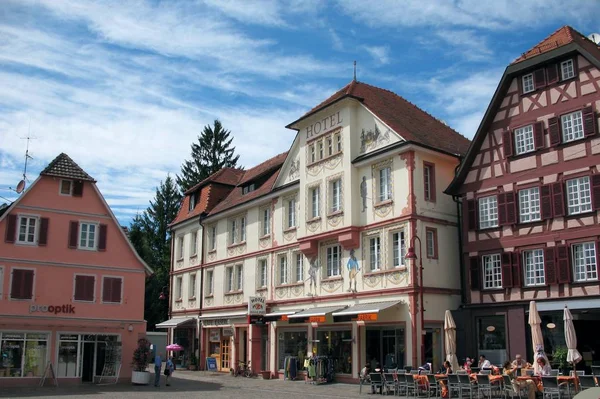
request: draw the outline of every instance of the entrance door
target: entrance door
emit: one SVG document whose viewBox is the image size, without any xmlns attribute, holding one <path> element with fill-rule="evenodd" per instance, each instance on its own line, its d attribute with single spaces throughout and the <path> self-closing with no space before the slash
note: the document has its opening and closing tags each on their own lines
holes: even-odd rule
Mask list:
<svg viewBox="0 0 600 399">
<path fill-rule="evenodd" d="M 434 370 L 437 370 L 441 368 L 444 359 L 442 351 L 442 341 L 441 328 L 426 328 L 425 343 L 425 361 L 431 362 Z"/>
<path fill-rule="evenodd" d="M 229 337 L 222 339 L 221 346 L 221 371 L 229 371 L 230 367 L 230 343 L 231 341 Z"/>
<path fill-rule="evenodd" d="M 261 331 L 262 335 L 261 336 L 261 361 L 260 370 L 268 370 L 267 366 L 268 356 L 268 331 L 266 328 L 262 328 Z"/>
<path fill-rule="evenodd" d="M 83 345 L 82 370 L 81 376 L 83 382 L 93 382 L 94 363 L 95 347 L 95 343 L 91 342 L 85 342 Z"/>
</svg>

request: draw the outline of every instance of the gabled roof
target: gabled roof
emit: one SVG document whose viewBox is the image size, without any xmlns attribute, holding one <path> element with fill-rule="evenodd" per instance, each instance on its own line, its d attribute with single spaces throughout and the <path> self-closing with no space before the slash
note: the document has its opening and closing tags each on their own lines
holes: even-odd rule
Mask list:
<svg viewBox="0 0 600 399">
<path fill-rule="evenodd" d="M 284 152 L 248 170 L 236 188 L 234 188 L 228 196 L 210 211 L 209 215 L 213 215 L 224 211 L 270 193 L 273 189 L 276 180 L 280 170 L 287 156 L 288 152 Z M 267 180 L 259 187 L 248 193 L 242 195 L 242 186 L 243 182 L 247 182 L 257 177 L 266 175 L 267 173 L 271 173 Z"/>
<path fill-rule="evenodd" d="M 59 177 L 69 179 L 88 181 L 96 183 L 96 181 L 80 167 L 65 153 L 61 153 L 39 174 L 41 175 Z"/>
<path fill-rule="evenodd" d="M 360 102 L 368 109 L 408 142 L 412 142 L 455 155 L 461 155 L 465 154 L 469 146 L 470 141 L 447 125 L 400 96 L 388 90 L 353 80 L 347 85 L 298 119 L 286 127 L 291 128 L 300 121 L 329 106 L 346 98 L 351 98 Z"/>
<path fill-rule="evenodd" d="M 565 26 L 556 31 L 507 67 L 499 83 L 464 159 L 455 177 L 444 193 L 452 195 L 460 194 L 460 189 L 474 160 L 477 155 L 495 116 L 496 112 L 502 101 L 514 77 L 530 71 L 540 64 L 545 64 L 573 53 L 579 53 L 600 70 L 600 49 L 597 45 L 569 26 Z"/>
<path fill-rule="evenodd" d="M 242 169 L 232 168 L 226 167 L 214 173 L 208 177 L 184 192 L 185 195 L 188 195 L 195 191 L 199 188 L 211 182 L 227 185 L 233 186 L 237 185 L 241 177 L 244 175 L 245 171 Z"/>
</svg>

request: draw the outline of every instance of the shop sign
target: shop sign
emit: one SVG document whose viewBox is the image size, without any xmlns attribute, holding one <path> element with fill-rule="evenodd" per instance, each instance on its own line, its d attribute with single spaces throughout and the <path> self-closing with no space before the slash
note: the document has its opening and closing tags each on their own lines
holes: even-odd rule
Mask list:
<svg viewBox="0 0 600 399">
<path fill-rule="evenodd" d="M 2 333 L 2 338 L 5 339 L 15 340 L 15 339 L 19 340 L 23 340 L 24 338 L 24 334 L 22 333 Z"/>
<path fill-rule="evenodd" d="M 210 327 L 227 326 L 231 325 L 230 319 L 226 318 L 222 318 L 218 319 L 213 319 L 203 320 L 202 323 L 203 327 Z"/>
<path fill-rule="evenodd" d="M 289 320 L 289 316 L 287 315 L 282 315 L 281 317 L 281 321 L 287 321 Z"/>
<path fill-rule="evenodd" d="M 63 305 L 30 305 L 29 309 L 29 313 L 41 312 L 44 313 L 51 313 L 56 315 L 61 313 L 66 314 L 75 314 L 75 307 L 69 304 L 65 304 Z"/>
<path fill-rule="evenodd" d="M 234 336 L 234 329 L 231 327 L 223 327 L 222 329 L 223 333 L 223 337 L 229 337 Z"/>
<path fill-rule="evenodd" d="M 341 124 L 343 120 L 340 116 L 340 111 L 331 115 L 306 127 L 306 139 L 309 139 L 314 136 L 317 136 Z"/>
<path fill-rule="evenodd" d="M 220 342 L 220 329 L 210 329 L 209 332 L 209 342 Z"/>
<path fill-rule="evenodd" d="M 73 334 L 60 334 L 59 339 L 62 340 L 76 341 L 79 339 L 79 335 Z"/>
<path fill-rule="evenodd" d="M 264 297 L 256 296 L 252 297 L 249 297 L 248 306 L 248 315 L 265 315 L 266 313 L 266 301 Z"/>
<path fill-rule="evenodd" d="M 355 321 L 377 321 L 378 319 L 378 313 L 365 313 L 361 314 L 358 314 L 356 319 L 353 320 Z"/>
<path fill-rule="evenodd" d="M 206 369 L 210 371 L 217 371 L 217 365 L 216 358 L 212 357 L 207 357 L 206 360 Z"/>
<path fill-rule="evenodd" d="M 313 316 L 309 317 L 309 322 L 312 323 L 325 323 L 326 319 L 326 317 L 324 316 Z"/>
</svg>

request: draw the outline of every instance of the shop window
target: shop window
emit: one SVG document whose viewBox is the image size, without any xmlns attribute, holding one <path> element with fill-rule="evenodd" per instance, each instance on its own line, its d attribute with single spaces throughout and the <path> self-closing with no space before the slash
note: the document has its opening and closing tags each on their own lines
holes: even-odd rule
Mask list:
<svg viewBox="0 0 600 399">
<path fill-rule="evenodd" d="M 337 374 L 352 374 L 352 345 L 353 343 L 351 329 L 343 330 L 317 330 L 317 354 L 321 356 L 328 356 L 332 358 L 334 363 L 334 372 Z"/>
<path fill-rule="evenodd" d="M 479 317 L 476 319 L 478 338 L 478 354 L 484 354 L 489 361 L 493 364 L 503 364 L 506 359 L 506 336 L 505 315 L 496 315 L 492 316 Z"/>
<path fill-rule="evenodd" d="M 297 368 L 299 371 L 303 367 L 304 359 L 307 353 L 308 341 L 306 328 L 302 330 L 285 331 L 279 330 L 278 333 L 278 369 L 283 370 L 286 357 L 291 356 L 297 357 L 298 361 Z"/>
<path fill-rule="evenodd" d="M 404 367 L 405 334 L 403 329 L 395 329 L 375 327 L 367 327 L 366 334 L 366 360 L 373 370 L 382 364 L 384 369 L 392 369 Z"/>
<path fill-rule="evenodd" d="M 120 277 L 103 277 L 103 284 L 102 289 L 103 293 L 102 300 L 103 303 L 120 303 L 122 296 L 122 291 L 123 279 Z"/>
<path fill-rule="evenodd" d="M 60 340 L 58 346 L 58 365 L 56 371 L 57 377 L 76 377 L 79 375 L 78 370 L 78 365 L 77 361 L 78 359 L 79 335 L 73 334 L 60 334 L 59 337 Z"/>
<path fill-rule="evenodd" d="M 48 335 L 41 333 L 30 333 L 2 332 L 0 335 L 1 366 L 0 377 L 11 377 L 15 378 L 26 377 L 39 377 L 43 376 L 48 359 Z"/>
</svg>

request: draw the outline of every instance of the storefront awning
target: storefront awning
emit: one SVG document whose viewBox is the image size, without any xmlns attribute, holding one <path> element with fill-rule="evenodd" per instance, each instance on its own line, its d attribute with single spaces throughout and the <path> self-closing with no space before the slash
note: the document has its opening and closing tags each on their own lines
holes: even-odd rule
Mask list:
<svg viewBox="0 0 600 399">
<path fill-rule="evenodd" d="M 390 301 L 386 302 L 382 302 L 370 303 L 358 304 L 339 311 L 332 314 L 334 317 L 341 316 L 352 316 L 361 314 L 372 313 L 378 313 L 381 311 L 396 305 L 403 302 L 401 301 Z"/>
<path fill-rule="evenodd" d="M 600 308 L 600 299 L 575 299 L 573 300 L 551 301 L 537 301 L 536 304 L 538 312 L 551 311 L 562 311 L 566 305 L 571 310 Z"/>
<path fill-rule="evenodd" d="M 334 312 L 339 311 L 345 308 L 345 306 L 331 306 L 327 307 L 319 307 L 307 309 L 301 311 L 294 314 L 288 316 L 289 319 L 298 319 L 310 317 L 321 316 L 326 316 L 326 315 Z"/>
<path fill-rule="evenodd" d="M 298 310 L 284 311 L 278 311 L 266 314 L 265 317 L 269 317 L 273 318 L 283 316 L 289 316 L 297 313 L 302 311 L 302 309 Z"/>
<path fill-rule="evenodd" d="M 173 328 L 183 324 L 197 319 L 196 317 L 175 317 L 164 322 L 160 323 L 155 326 L 155 328 L 164 329 Z"/>
</svg>

